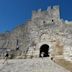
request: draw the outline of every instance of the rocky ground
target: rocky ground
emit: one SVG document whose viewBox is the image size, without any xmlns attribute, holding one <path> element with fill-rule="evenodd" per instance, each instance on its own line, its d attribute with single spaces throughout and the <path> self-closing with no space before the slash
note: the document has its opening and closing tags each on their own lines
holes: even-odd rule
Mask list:
<svg viewBox="0 0 72 72">
<path fill-rule="evenodd" d="M 8 60 L 8 62 L 5 62 L 3 65 L 4 60 L 0 60 L 0 72 L 70 72 L 68 71 L 62 67 L 58 65 L 52 61 L 48 58 L 34 58 L 32 59 L 20 59 Z"/>
</svg>

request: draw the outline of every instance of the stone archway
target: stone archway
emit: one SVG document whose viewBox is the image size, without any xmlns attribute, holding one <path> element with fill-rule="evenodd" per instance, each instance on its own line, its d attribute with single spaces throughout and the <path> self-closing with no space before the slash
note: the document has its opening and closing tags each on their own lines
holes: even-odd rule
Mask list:
<svg viewBox="0 0 72 72">
<path fill-rule="evenodd" d="M 40 50 L 39 57 L 43 57 L 41 56 L 45 57 L 49 57 L 49 45 L 45 44 L 43 44 L 40 48 Z"/>
</svg>

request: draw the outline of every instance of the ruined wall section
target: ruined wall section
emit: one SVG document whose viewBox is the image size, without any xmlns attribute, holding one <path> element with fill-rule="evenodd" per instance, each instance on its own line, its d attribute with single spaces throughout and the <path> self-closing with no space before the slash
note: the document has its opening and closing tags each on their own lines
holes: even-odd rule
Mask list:
<svg viewBox="0 0 72 72">
<path fill-rule="evenodd" d="M 19 27 L 15 28 L 15 30 L 12 31 L 10 36 L 10 42 L 11 42 L 11 44 L 13 44 L 12 46 L 10 45 L 10 47 L 16 48 L 17 45 L 17 40 L 18 40 L 18 45 L 21 51 L 22 50 L 22 51 L 26 51 L 26 49 L 29 43 L 29 33 L 28 33 L 28 26 L 27 26 L 28 24 L 19 26 Z M 15 44 L 15 45 L 14 45 Z M 13 46 L 14 46 L 14 47 Z"/>
<path fill-rule="evenodd" d="M 0 48 L 6 48 L 8 45 L 10 34 L 11 33 L 8 32 L 0 34 Z"/>
<path fill-rule="evenodd" d="M 20 50 L 22 51 L 26 51 L 29 46 L 28 45 L 30 41 L 29 36 L 27 23 L 26 26 L 24 23 L 23 25 L 17 26 L 13 31 L 9 33 L 9 36 L 6 32 L 6 35 L 4 34 L 0 36 L 0 48 L 7 48 L 12 49 L 12 50 L 17 48 L 17 39 L 18 41 L 18 45 Z"/>
</svg>

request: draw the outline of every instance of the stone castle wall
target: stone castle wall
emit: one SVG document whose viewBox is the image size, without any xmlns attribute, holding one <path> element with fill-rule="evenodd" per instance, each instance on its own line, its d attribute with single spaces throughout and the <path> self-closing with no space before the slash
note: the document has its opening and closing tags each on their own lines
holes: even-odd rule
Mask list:
<svg viewBox="0 0 72 72">
<path fill-rule="evenodd" d="M 50 56 L 57 57 L 61 57 L 66 59 L 67 60 L 72 61 L 72 40 L 71 42 L 72 36 L 72 26 L 70 23 L 69 25 L 64 22 L 64 21 L 60 19 L 59 7 L 58 6 L 54 6 L 53 8 L 50 7 L 46 10 L 48 11 L 41 11 L 41 9 L 40 9 L 37 11 L 33 11 L 32 15 L 32 19 L 27 22 L 26 24 L 21 24 L 23 25 L 18 26 L 11 32 L 3 34 L 0 35 L 0 48 L 7 48 L 11 50 L 15 50 L 18 44 L 19 48 L 20 52 L 21 53 L 16 55 L 18 55 L 27 57 L 31 58 L 29 57 L 39 57 L 40 49 L 40 47 L 44 44 L 50 45 L 49 46 L 49 50 Z M 17 42 L 18 40 L 18 43 Z"/>
</svg>

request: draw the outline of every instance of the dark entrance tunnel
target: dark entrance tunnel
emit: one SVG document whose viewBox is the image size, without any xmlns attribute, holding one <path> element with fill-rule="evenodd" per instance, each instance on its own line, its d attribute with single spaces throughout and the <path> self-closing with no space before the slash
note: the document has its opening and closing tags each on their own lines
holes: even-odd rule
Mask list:
<svg viewBox="0 0 72 72">
<path fill-rule="evenodd" d="M 40 48 L 40 52 L 39 57 L 49 57 L 49 45 L 45 44 L 43 44 Z"/>
</svg>

